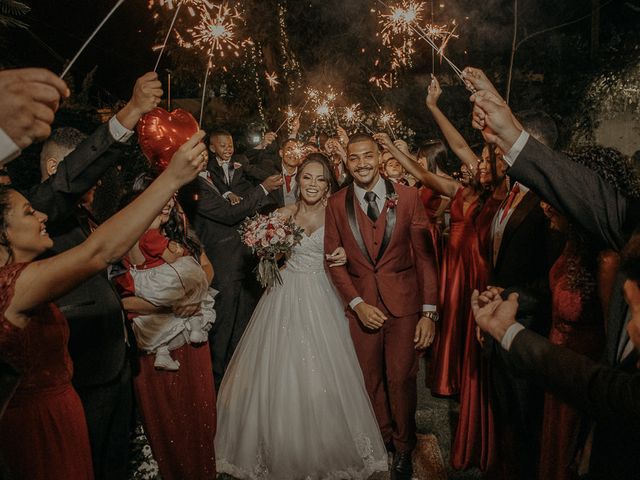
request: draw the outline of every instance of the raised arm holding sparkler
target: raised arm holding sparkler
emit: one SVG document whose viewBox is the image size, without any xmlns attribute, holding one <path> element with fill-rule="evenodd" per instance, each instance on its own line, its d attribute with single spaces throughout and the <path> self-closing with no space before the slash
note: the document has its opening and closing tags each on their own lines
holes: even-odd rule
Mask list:
<svg viewBox="0 0 640 480">
<path fill-rule="evenodd" d="M 454 153 L 471 172 L 474 172 L 477 167 L 478 159 L 465 140 L 458 131 L 439 108 L 437 104 L 439 97 L 443 92 L 437 79 L 432 74 L 432 79 L 427 89 L 426 105 L 444 136 L 449 146 Z"/>
<path fill-rule="evenodd" d="M 378 133 L 373 136 L 377 143 L 390 152 L 393 156 L 408 172 L 419 180 L 424 185 L 440 194 L 450 198 L 454 197 L 458 189 L 464 187 L 461 183 L 455 180 L 430 172 L 421 166 L 409 156 L 396 146 L 387 133 Z"/>
</svg>

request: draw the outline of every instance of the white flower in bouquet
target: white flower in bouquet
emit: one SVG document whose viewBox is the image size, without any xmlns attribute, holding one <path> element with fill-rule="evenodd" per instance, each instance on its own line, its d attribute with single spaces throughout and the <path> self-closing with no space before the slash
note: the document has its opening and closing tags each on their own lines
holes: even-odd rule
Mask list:
<svg viewBox="0 0 640 480">
<path fill-rule="evenodd" d="M 292 220 L 274 212 L 268 215 L 259 214 L 244 221 L 239 230 L 243 243 L 252 249 L 259 259 L 259 263 L 256 270 L 257 278 L 263 287 L 268 288 L 274 286 L 276 282 L 282 285 L 282 280 L 277 263 L 280 258 L 289 256 L 294 246 L 300 243 L 303 233 L 303 229 L 295 224 Z"/>
</svg>

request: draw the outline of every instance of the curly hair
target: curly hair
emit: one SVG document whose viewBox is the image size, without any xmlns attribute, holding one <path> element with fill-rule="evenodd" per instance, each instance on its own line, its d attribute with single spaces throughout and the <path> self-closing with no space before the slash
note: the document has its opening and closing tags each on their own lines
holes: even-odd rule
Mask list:
<svg viewBox="0 0 640 480">
<path fill-rule="evenodd" d="M 13 260 L 13 253 L 6 234 L 7 227 L 6 216 L 11 206 L 9 196 L 12 191 L 16 191 L 12 187 L 5 185 L 0 185 L 0 244 L 7 249 L 8 254 L 8 258 L 5 264 L 6 266 Z"/>
<path fill-rule="evenodd" d="M 599 174 L 601 178 L 611 185 L 623 195 L 629 198 L 640 198 L 640 179 L 632 163 L 631 159 L 614 148 L 604 147 L 596 145 L 589 145 L 570 150 L 565 153 L 575 162 L 587 167 Z"/>
<path fill-rule="evenodd" d="M 622 194 L 630 198 L 640 198 L 640 180 L 629 158 L 616 149 L 593 145 L 578 148 L 567 152 L 571 160 L 592 170 Z M 572 290 L 581 292 L 585 298 L 591 296 L 595 290 L 597 284 L 598 254 L 600 249 L 592 237 L 569 219 L 570 223 L 568 235 L 568 239 L 572 246 L 567 262 L 569 286 Z"/>
</svg>

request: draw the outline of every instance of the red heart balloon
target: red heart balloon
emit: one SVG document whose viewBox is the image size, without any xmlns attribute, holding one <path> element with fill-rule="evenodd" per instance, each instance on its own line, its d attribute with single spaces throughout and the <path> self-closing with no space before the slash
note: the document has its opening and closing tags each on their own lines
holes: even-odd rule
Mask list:
<svg viewBox="0 0 640 480">
<path fill-rule="evenodd" d="M 151 165 L 161 172 L 166 168 L 177 149 L 181 146 L 199 130 L 198 124 L 192 114 L 185 110 L 179 109 L 169 112 L 161 108 L 156 107 L 140 119 L 137 127 L 137 131 L 141 148 Z"/>
</svg>

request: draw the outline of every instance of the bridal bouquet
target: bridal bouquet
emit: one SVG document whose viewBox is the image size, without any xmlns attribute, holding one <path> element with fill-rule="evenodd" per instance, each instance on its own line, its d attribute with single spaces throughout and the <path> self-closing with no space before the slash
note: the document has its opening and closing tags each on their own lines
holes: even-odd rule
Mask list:
<svg viewBox="0 0 640 480">
<path fill-rule="evenodd" d="M 282 280 L 277 263 L 278 259 L 289 254 L 295 245 L 299 244 L 304 231 L 291 220 L 277 213 L 277 211 L 267 215 L 258 214 L 245 220 L 239 230 L 243 243 L 252 249 L 252 252 L 258 256 L 259 263 L 256 271 L 257 277 L 264 289 L 274 286 L 276 282 L 282 285 Z"/>
</svg>

